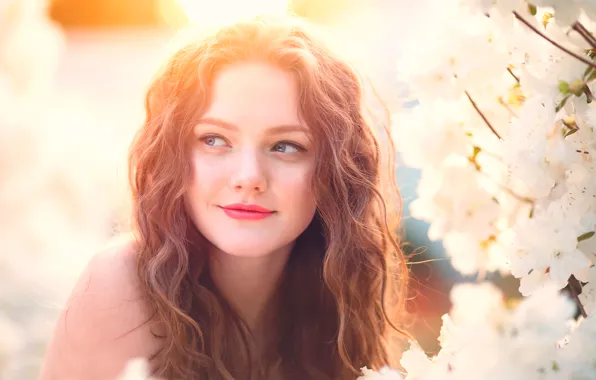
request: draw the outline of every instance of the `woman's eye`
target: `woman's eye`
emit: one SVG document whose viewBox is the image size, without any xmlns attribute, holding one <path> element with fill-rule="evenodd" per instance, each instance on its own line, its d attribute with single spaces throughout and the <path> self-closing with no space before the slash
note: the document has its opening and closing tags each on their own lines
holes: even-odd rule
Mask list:
<svg viewBox="0 0 596 380">
<path fill-rule="evenodd" d="M 273 151 L 281 153 L 297 153 L 305 150 L 305 149 L 298 145 L 293 143 L 287 142 L 278 142 L 280 143 L 276 143 L 273 147 Z"/>
<path fill-rule="evenodd" d="M 218 136 L 210 135 L 202 138 L 201 141 L 203 141 L 207 146 L 216 147 L 220 147 L 227 146 L 227 143 L 222 137 Z"/>
</svg>

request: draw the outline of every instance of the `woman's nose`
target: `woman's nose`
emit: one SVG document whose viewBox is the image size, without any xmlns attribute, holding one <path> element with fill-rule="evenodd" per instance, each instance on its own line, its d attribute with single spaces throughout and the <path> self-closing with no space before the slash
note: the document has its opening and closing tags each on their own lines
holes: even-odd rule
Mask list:
<svg viewBox="0 0 596 380">
<path fill-rule="evenodd" d="M 230 179 L 231 185 L 235 191 L 263 193 L 267 188 L 267 178 L 265 164 L 262 158 L 255 152 L 245 152 L 238 156 L 238 161 Z"/>
</svg>

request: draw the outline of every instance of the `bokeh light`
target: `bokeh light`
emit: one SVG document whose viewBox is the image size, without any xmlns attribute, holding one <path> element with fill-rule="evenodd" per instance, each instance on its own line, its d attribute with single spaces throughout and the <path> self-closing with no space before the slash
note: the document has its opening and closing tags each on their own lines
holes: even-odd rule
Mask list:
<svg viewBox="0 0 596 380">
<path fill-rule="evenodd" d="M 289 0 L 221 0 L 217 1 L 199 0 L 164 0 L 160 2 L 160 11 L 169 23 L 178 24 L 183 20 L 191 26 L 208 27 L 229 22 L 235 20 L 252 17 L 261 14 L 283 14 L 287 12 L 289 7 Z M 183 15 L 182 19 L 180 16 L 180 11 Z"/>
</svg>

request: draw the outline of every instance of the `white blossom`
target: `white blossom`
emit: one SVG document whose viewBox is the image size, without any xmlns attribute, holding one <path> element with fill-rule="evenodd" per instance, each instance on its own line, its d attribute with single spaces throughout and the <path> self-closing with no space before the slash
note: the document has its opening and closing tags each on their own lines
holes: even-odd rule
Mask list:
<svg viewBox="0 0 596 380">
<path fill-rule="evenodd" d="M 574 332 L 568 339 L 570 348 L 566 355 L 579 355 L 572 363 L 573 368 L 563 359 L 557 343 L 564 338 L 568 330 L 567 322 L 576 308 L 569 299 L 559 294 L 557 285 L 550 284 L 521 302 L 517 308 L 510 310 L 505 306 L 501 292 L 492 284 L 458 284 L 452 291 L 451 295 L 453 306 L 449 316 L 444 316 L 440 340 L 442 349 L 438 355 L 430 358 L 416 345 L 411 345 L 410 349 L 403 354 L 401 363 L 408 373 L 406 379 L 413 380 L 458 379 L 557 379 L 565 371 L 578 373 L 589 368 L 593 360 L 571 346 L 576 335 L 582 332 Z M 575 331 L 587 330 L 593 335 L 591 331 L 592 325 L 580 326 Z M 589 344 L 594 347 L 593 340 Z"/>
<path fill-rule="evenodd" d="M 446 234 L 443 238 L 443 245 L 451 254 L 451 262 L 454 268 L 463 275 L 472 275 L 481 270 L 493 272 L 506 272 L 508 267 L 502 251 L 503 247 L 499 240 L 501 235 L 493 235 L 483 239 L 479 239 L 470 234 L 454 231 Z"/>
<path fill-rule="evenodd" d="M 360 370 L 363 372 L 363 376 L 359 376 L 356 380 L 403 380 L 403 376 L 399 372 L 388 367 L 383 367 L 377 372 L 364 367 Z"/>
<path fill-rule="evenodd" d="M 437 171 L 428 170 L 424 172 L 418 186 L 418 198 L 411 205 L 412 216 L 432 222 L 429 233 L 431 238 L 436 239 L 443 237 L 447 232 L 460 231 L 472 234 L 479 240 L 488 239 L 492 233 L 492 223 L 498 214 L 498 207 L 492 196 L 481 188 L 477 180 L 477 174 L 471 166 L 455 163 L 451 165 L 444 165 Z M 457 181 L 451 180 L 455 178 L 459 179 Z"/>
<path fill-rule="evenodd" d="M 407 372 L 407 378 L 411 380 L 424 379 L 433 368 L 433 364 L 431 360 L 418 345 L 411 343 L 409 350 L 403 353 L 400 363 Z"/>
<path fill-rule="evenodd" d="M 573 329 L 570 335 L 566 339 L 567 343 L 561 350 L 557 362 L 559 363 L 563 373 L 568 374 L 570 379 L 577 380 L 582 380 L 593 379 L 596 372 L 596 319 L 592 314 L 585 319 L 581 320 Z"/>
<path fill-rule="evenodd" d="M 570 25 L 580 18 L 582 11 L 591 16 L 596 14 L 596 4 L 590 0 L 532 0 L 533 5 L 552 8 L 554 12 L 554 16 L 559 24 L 566 26 Z"/>
<path fill-rule="evenodd" d="M 578 248 L 578 243 L 577 239 L 581 231 L 575 221 L 565 218 L 562 209 L 555 204 L 551 204 L 547 210 L 537 213 L 532 219 L 528 219 L 516 228 L 516 236 L 510 249 L 510 268 L 513 275 L 521 278 L 521 284 L 520 291 L 525 295 L 529 294 L 547 280 L 551 280 L 561 288 L 565 286 L 569 277 L 590 266 L 591 262 Z M 536 235 L 536 231 L 541 231 L 540 235 Z"/>
<path fill-rule="evenodd" d="M 457 103 L 450 103 L 439 100 L 433 104 L 432 108 L 423 106 L 417 107 L 411 112 L 404 112 L 393 119 L 394 126 L 393 130 L 395 142 L 403 160 L 409 167 L 424 168 L 439 165 L 449 156 L 456 155 L 464 157 L 472 153 L 471 139 L 466 135 L 466 126 L 461 108 Z M 428 112 L 428 109 L 440 110 L 440 112 Z"/>
<path fill-rule="evenodd" d="M 398 61 L 398 74 L 410 83 L 413 91 L 423 104 L 427 100 L 437 99 L 456 100 L 467 90 L 474 92 L 478 90 L 477 83 L 489 84 L 493 92 L 503 92 L 508 85 L 499 78 L 507 64 L 505 47 L 489 20 L 481 14 L 475 14 L 453 4 L 449 1 L 434 1 L 428 12 L 430 17 L 437 22 L 423 24 L 414 30 L 416 38 L 403 41 L 408 54 L 403 54 Z M 440 36 L 447 34 L 451 36 L 448 45 Z M 461 28 L 461 23 L 466 25 L 465 29 Z M 420 50 L 418 46 L 425 46 Z"/>
<path fill-rule="evenodd" d="M 579 299 L 584 307 L 588 315 L 592 315 L 595 310 L 596 312 L 596 266 L 592 266 L 587 272 L 586 274 L 577 276 L 580 281 L 588 283 L 582 288 L 582 292 L 579 296 Z"/>
</svg>

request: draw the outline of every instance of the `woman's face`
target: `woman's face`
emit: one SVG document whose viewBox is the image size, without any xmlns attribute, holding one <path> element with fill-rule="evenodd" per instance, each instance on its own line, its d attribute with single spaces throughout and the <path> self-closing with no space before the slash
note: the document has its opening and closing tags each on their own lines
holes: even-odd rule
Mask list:
<svg viewBox="0 0 596 380">
<path fill-rule="evenodd" d="M 311 185 L 315 164 L 314 146 L 311 140 L 308 127 L 300 123 L 298 115 L 298 87 L 293 75 L 274 66 L 259 62 L 244 62 L 224 67 L 217 75 L 212 86 L 212 103 L 194 129 L 192 152 L 192 177 L 186 196 L 188 210 L 197 228 L 215 247 L 228 254 L 240 256 L 260 256 L 291 247 L 292 243 L 306 228 L 314 217 L 316 207 Z"/>
</svg>

